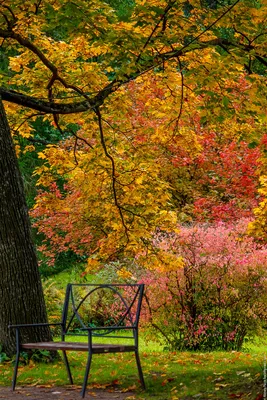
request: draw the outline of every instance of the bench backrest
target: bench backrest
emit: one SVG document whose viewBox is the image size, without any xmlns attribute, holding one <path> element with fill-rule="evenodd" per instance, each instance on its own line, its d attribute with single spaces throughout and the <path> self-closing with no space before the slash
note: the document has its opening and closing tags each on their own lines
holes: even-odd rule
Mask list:
<svg viewBox="0 0 267 400">
<path fill-rule="evenodd" d="M 131 328 L 136 329 L 138 326 L 144 289 L 144 284 L 68 284 L 67 287 L 62 317 L 63 329 L 63 335 L 87 335 L 87 331 L 82 331 L 81 328 L 94 327 L 99 328 L 92 334 L 95 336 L 106 336 L 117 332 L 118 328 Z"/>
</svg>

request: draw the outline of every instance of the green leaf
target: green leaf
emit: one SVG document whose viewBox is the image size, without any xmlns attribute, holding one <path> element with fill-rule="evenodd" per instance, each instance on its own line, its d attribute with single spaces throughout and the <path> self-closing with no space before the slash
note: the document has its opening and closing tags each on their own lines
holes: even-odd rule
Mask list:
<svg viewBox="0 0 267 400">
<path fill-rule="evenodd" d="M 230 102 L 229 98 L 225 96 L 224 96 L 222 100 L 222 103 L 224 107 L 228 107 L 228 106 Z"/>
<path fill-rule="evenodd" d="M 252 149 L 256 148 L 259 144 L 258 142 L 254 141 L 248 144 L 248 148 Z"/>
</svg>

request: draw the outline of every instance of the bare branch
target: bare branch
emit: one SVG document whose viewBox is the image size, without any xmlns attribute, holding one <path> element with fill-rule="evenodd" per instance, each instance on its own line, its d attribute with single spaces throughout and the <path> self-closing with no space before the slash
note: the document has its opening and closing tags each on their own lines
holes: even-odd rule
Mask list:
<svg viewBox="0 0 267 400">
<path fill-rule="evenodd" d="M 69 130 L 76 139 L 77 144 L 79 140 L 84 142 L 86 145 L 92 149 L 94 148 L 86 139 L 81 137 L 76 133 L 72 130 Z"/>
<path fill-rule="evenodd" d="M 246 35 L 238 30 L 234 27 L 234 31 L 246 39 L 250 45 L 251 42 L 247 35 Z"/>
<path fill-rule="evenodd" d="M 105 155 L 110 161 L 112 166 L 112 187 L 114 199 L 115 204 L 118 209 L 122 223 L 122 224 L 124 228 L 127 239 L 127 241 L 129 241 L 128 228 L 125 222 L 125 220 L 122 212 L 122 208 L 119 203 L 117 196 L 116 187 L 116 173 L 115 162 L 113 158 L 109 153 L 106 146 L 105 140 L 102 123 L 102 119 L 101 114 L 99 109 L 97 107 L 96 112 L 96 113 L 98 120 L 100 134 L 101 142 Z"/>
<path fill-rule="evenodd" d="M 12 16 L 13 21 L 16 21 L 17 20 L 15 15 L 14 15 L 13 11 L 9 6 L 5 5 L 4 5 L 1 4 L 3 8 L 7 9 Z"/>
<path fill-rule="evenodd" d="M 21 124 L 15 129 L 14 128 L 13 132 L 15 135 L 19 130 L 27 121 L 36 116 L 40 116 L 45 114 L 42 113 L 36 113 L 32 114 L 25 118 Z"/>
<path fill-rule="evenodd" d="M 73 151 L 75 163 L 77 167 L 78 165 L 78 161 L 76 156 L 76 152 L 78 140 L 76 136 L 75 138 L 75 142 Z"/>
<path fill-rule="evenodd" d="M 46 140 L 39 138 L 37 138 L 39 139 L 30 137 L 25 139 L 28 141 L 34 143 L 45 145 L 51 144 L 53 143 Z"/>
<path fill-rule="evenodd" d="M 184 76 L 183 74 L 181 61 L 179 57 L 177 57 L 178 62 L 180 71 L 181 79 L 181 93 L 180 104 L 178 116 L 177 115 L 175 126 L 175 130 L 177 130 L 179 126 L 179 124 L 183 109 L 184 95 Z"/>
<path fill-rule="evenodd" d="M 10 26 L 10 22 L 6 15 L 5 14 L 1 12 L 0 14 L 3 16 L 8 26 Z"/>
<path fill-rule="evenodd" d="M 161 17 L 156 24 L 151 33 L 147 39 L 145 43 L 136 60 L 136 63 L 138 63 L 140 59 L 143 52 L 148 45 L 152 38 L 154 34 L 157 30 L 162 21 L 163 22 L 164 22 L 168 13 L 174 5 L 175 4 L 177 0 L 175 0 L 171 2 L 167 5 L 161 16 Z M 166 25 L 166 22 L 165 23 Z"/>
<path fill-rule="evenodd" d="M 34 5 L 35 5 L 35 15 L 37 15 L 40 7 L 41 5 L 42 0 L 38 0 Z"/>
</svg>

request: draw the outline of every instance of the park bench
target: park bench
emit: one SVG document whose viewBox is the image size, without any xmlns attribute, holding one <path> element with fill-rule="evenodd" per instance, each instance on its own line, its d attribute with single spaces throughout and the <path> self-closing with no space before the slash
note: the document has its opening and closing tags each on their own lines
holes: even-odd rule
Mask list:
<svg viewBox="0 0 267 400">
<path fill-rule="evenodd" d="M 113 353 L 122 352 L 134 352 L 138 370 L 141 385 L 145 390 L 145 384 L 140 361 L 138 349 L 138 326 L 144 289 L 144 284 L 68 284 L 62 313 L 61 322 L 52 324 L 47 323 L 25 324 L 11 325 L 10 328 L 16 329 L 16 342 L 17 350 L 12 383 L 12 390 L 15 390 L 20 355 L 21 351 L 30 350 L 39 350 L 62 351 L 64 361 L 67 371 L 69 382 L 73 385 L 73 380 L 66 351 L 88 352 L 87 361 L 81 394 L 84 398 L 87 385 L 89 373 L 93 354 Z M 42 342 L 34 343 L 22 343 L 20 339 L 20 329 L 37 329 L 45 326 L 53 326 L 60 327 L 61 335 L 61 341 Z M 87 336 L 86 342 L 70 340 L 66 340 L 71 336 Z M 97 344 L 95 341 L 97 337 Z"/>
</svg>

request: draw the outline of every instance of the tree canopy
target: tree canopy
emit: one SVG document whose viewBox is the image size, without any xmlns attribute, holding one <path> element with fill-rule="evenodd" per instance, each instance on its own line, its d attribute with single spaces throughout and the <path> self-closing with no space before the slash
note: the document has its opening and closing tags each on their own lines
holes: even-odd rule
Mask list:
<svg viewBox="0 0 267 400">
<path fill-rule="evenodd" d="M 32 214 L 36 225 L 47 240 L 41 250 L 53 258 L 53 254 L 70 248 L 77 253 L 90 255 L 89 269 L 101 260 L 111 259 L 122 254 L 139 254 L 140 259 L 150 254 L 149 265 L 154 252 L 150 239 L 155 229 L 175 230 L 177 219 L 187 221 L 200 217 L 204 220 L 222 218 L 226 215 L 247 215 L 256 204 L 255 200 L 257 185 L 256 171 L 261 171 L 255 159 L 264 158 L 264 148 L 259 146 L 266 129 L 266 30 L 267 0 L 257 1 L 246 0 L 226 1 L 193 0 L 177 1 L 149 0 L 125 1 L 123 10 L 121 2 L 92 0 L 88 1 L 45 0 L 33 1 L 10 0 L 1 2 L 0 36 L 2 40 L 1 51 L 3 71 L 0 91 L 19 152 L 19 136 L 33 140 L 25 151 L 35 151 L 33 139 L 42 140 L 41 133 L 36 131 L 34 122 L 47 121 L 63 135 L 59 146 L 51 142 L 38 156 L 45 162 L 36 170 L 40 191 Z M 238 194 L 230 192 L 229 183 L 234 185 Z M 236 173 L 235 179 L 231 174 L 234 168 Z"/>
</svg>

